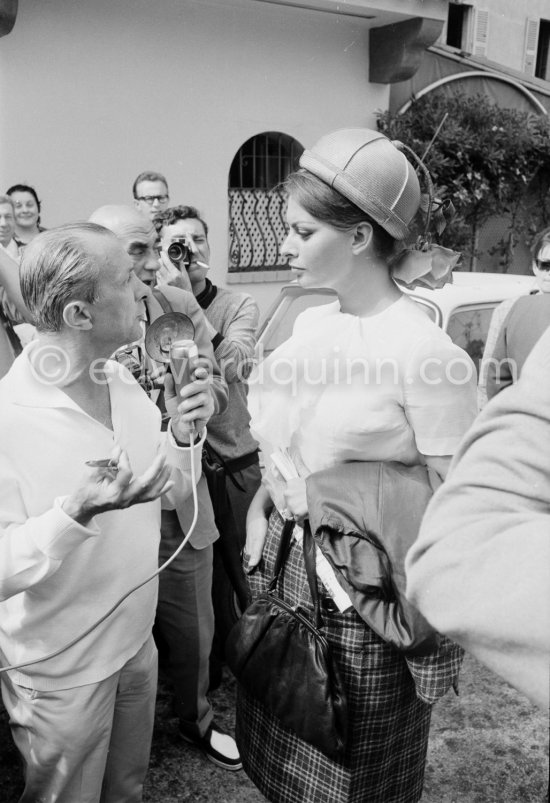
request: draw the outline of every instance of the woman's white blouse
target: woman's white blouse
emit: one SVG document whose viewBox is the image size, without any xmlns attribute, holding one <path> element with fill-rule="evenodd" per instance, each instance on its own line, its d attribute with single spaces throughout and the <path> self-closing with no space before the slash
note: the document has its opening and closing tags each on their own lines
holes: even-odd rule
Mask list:
<svg viewBox="0 0 550 803">
<path fill-rule="evenodd" d="M 308 471 L 316 471 L 341 462 L 395 460 L 408 464 L 422 462 L 422 455 L 451 455 L 476 416 L 476 371 L 471 359 L 410 299 L 404 296 L 379 314 L 363 317 L 342 313 L 338 302 L 308 309 L 297 318 L 292 336 L 261 364 L 252 379 L 249 397 L 253 431 L 267 456 L 276 448 L 289 448 L 294 455 L 297 451 Z"/>
</svg>

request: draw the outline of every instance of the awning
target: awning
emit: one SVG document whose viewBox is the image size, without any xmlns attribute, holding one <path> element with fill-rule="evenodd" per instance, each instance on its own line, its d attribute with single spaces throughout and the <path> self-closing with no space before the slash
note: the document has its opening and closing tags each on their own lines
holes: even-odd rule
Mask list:
<svg viewBox="0 0 550 803">
<path fill-rule="evenodd" d="M 438 45 L 427 48 L 424 54 L 419 68 L 412 78 L 392 85 L 390 93 L 390 111 L 393 113 L 405 111 L 413 98 L 417 98 L 429 92 L 436 91 L 449 95 L 461 92 L 471 95 L 480 93 L 486 95 L 501 107 L 550 115 L 550 83 L 537 79 L 532 79 L 517 71 L 507 69 L 481 58 L 462 55 Z"/>
</svg>

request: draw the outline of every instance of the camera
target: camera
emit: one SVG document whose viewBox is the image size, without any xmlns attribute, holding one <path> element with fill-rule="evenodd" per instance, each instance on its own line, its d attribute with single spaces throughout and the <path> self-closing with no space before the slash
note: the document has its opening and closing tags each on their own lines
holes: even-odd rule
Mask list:
<svg viewBox="0 0 550 803">
<path fill-rule="evenodd" d="M 171 261 L 179 267 L 182 263 L 185 268 L 189 267 L 191 260 L 191 250 L 188 245 L 186 239 L 182 238 L 175 241 L 170 244 L 167 250 L 167 254 Z"/>
<path fill-rule="evenodd" d="M 127 369 L 138 383 L 149 396 L 154 388 L 154 382 L 144 362 L 139 359 L 139 349 L 137 349 L 137 355 L 132 347 L 118 349 L 114 354 L 114 359 Z"/>
</svg>

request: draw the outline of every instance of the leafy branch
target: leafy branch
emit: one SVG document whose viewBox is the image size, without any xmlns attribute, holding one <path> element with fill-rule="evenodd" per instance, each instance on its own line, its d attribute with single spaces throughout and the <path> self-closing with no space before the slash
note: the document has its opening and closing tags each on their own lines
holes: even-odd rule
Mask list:
<svg viewBox="0 0 550 803">
<path fill-rule="evenodd" d="M 493 246 L 492 253 L 500 253 L 502 269 L 506 272 L 512 263 L 516 246 L 522 239 L 529 241 L 536 232 L 550 223 L 550 124 L 547 117 L 499 107 L 483 95 L 468 96 L 461 94 L 450 97 L 432 93 L 412 103 L 408 111 L 401 115 L 381 114 L 378 120 L 378 128 L 391 139 L 399 140 L 419 154 L 427 153 L 425 161 L 433 180 L 437 197 L 450 199 L 456 210 L 456 217 L 441 236 L 441 244 L 463 251 L 463 264 L 471 270 L 478 254 L 477 244 L 479 231 L 490 218 L 505 217 L 508 222 L 508 230 L 504 238 Z"/>
</svg>

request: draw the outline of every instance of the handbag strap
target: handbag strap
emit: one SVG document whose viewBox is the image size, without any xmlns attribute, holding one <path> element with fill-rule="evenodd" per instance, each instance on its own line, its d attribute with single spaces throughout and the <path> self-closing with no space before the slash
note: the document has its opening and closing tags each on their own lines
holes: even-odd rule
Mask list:
<svg viewBox="0 0 550 803">
<path fill-rule="evenodd" d="M 305 519 L 303 525 L 303 553 L 307 577 L 314 608 L 314 624 L 317 629 L 323 626 L 323 620 L 317 586 L 315 543 L 311 531 L 309 520 Z M 285 520 L 282 530 L 274 566 L 273 575 L 267 589 L 268 593 L 274 592 L 284 563 L 288 556 L 295 524 L 294 520 Z"/>
<path fill-rule="evenodd" d="M 316 560 L 316 546 L 312 534 L 309 519 L 305 519 L 303 525 L 304 534 L 303 539 L 303 549 L 304 559 L 307 577 L 314 608 L 315 619 L 314 624 L 317 629 L 323 627 L 323 620 L 321 612 L 321 608 L 317 585 Z"/>
<path fill-rule="evenodd" d="M 268 587 L 268 592 L 273 592 L 276 588 L 277 582 L 283 565 L 287 558 L 291 543 L 291 540 L 295 524 L 294 520 L 285 520 L 283 525 L 277 553 L 274 566 L 273 575 Z"/>
</svg>

